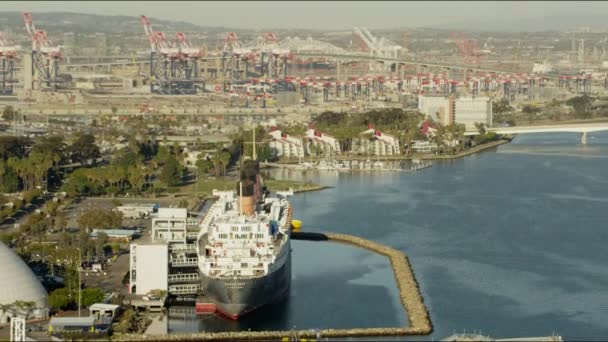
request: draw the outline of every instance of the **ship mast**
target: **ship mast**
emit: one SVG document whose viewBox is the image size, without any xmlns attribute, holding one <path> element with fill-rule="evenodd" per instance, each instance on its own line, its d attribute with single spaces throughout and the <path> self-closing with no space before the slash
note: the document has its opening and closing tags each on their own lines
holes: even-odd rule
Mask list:
<svg viewBox="0 0 608 342">
<path fill-rule="evenodd" d="M 239 212 L 242 217 L 243 213 L 243 192 L 242 181 L 240 181 L 239 184 L 240 189 L 239 198 Z"/>
<path fill-rule="evenodd" d="M 257 160 L 256 151 L 255 133 L 256 128 L 254 126 L 253 131 L 253 153 L 252 158 L 253 160 Z"/>
</svg>

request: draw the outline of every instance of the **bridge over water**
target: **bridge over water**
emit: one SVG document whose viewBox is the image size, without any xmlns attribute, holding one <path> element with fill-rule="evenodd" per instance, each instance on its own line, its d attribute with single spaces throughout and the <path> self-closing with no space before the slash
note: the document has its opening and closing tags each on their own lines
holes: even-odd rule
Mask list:
<svg viewBox="0 0 608 342">
<path fill-rule="evenodd" d="M 518 134 L 541 133 L 564 132 L 581 133 L 581 144 L 587 144 L 587 133 L 603 131 L 608 131 L 608 122 L 604 122 L 602 123 L 585 123 L 565 124 L 534 126 L 495 127 L 485 129 L 489 132 L 494 132 L 498 134 Z M 470 131 L 465 132 L 465 136 L 479 135 L 479 131 Z"/>
</svg>

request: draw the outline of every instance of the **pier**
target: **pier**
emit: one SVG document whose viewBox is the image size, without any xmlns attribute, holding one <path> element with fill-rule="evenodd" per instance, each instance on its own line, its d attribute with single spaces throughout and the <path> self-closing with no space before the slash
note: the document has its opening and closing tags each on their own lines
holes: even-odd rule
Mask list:
<svg viewBox="0 0 608 342">
<path fill-rule="evenodd" d="M 335 329 L 284 331 L 254 331 L 199 333 L 160 335 L 133 334 L 115 335 L 120 340 L 186 341 L 235 340 L 266 340 L 273 339 L 280 340 L 287 337 L 296 335 L 300 338 L 306 338 L 313 339 L 319 337 L 363 337 L 386 336 L 429 335 L 433 330 L 432 323 L 422 297 L 409 260 L 403 252 L 360 237 L 345 234 L 302 232 L 292 232 L 292 239 L 315 241 L 331 241 L 353 245 L 388 257 L 390 261 L 400 295 L 401 302 L 408 318 L 403 327 Z"/>
</svg>

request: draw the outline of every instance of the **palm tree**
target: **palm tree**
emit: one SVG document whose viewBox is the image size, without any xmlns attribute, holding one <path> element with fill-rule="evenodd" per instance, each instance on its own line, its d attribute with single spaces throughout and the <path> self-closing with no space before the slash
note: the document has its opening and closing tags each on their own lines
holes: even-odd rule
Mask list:
<svg viewBox="0 0 608 342">
<path fill-rule="evenodd" d="M 144 181 L 144 176 L 142 171 L 139 165 L 135 165 L 128 168 L 127 173 L 127 177 L 130 184 L 133 189 L 137 192 L 141 191 Z"/>
<path fill-rule="evenodd" d="M 2 160 L 0 160 L 0 184 L 3 184 L 3 178 L 4 176 L 7 172 L 6 163 Z"/>
<path fill-rule="evenodd" d="M 231 158 L 231 156 L 229 152 L 223 151 L 220 155 L 220 159 L 222 166 L 222 174 L 225 175 L 228 164 Z"/>
<path fill-rule="evenodd" d="M 221 159 L 220 155 L 221 153 L 219 150 L 215 152 L 211 158 L 211 160 L 213 163 L 214 164 L 215 176 L 218 177 L 220 176 L 221 166 Z"/>
<path fill-rule="evenodd" d="M 484 123 L 476 123 L 474 124 L 480 135 L 485 135 L 486 131 Z"/>
<path fill-rule="evenodd" d="M 22 159 L 19 159 L 15 157 L 10 157 L 7 162 L 8 166 L 12 168 L 17 174 L 17 175 L 23 182 L 24 190 L 28 190 L 27 180 L 25 176 L 26 169 Z"/>
</svg>

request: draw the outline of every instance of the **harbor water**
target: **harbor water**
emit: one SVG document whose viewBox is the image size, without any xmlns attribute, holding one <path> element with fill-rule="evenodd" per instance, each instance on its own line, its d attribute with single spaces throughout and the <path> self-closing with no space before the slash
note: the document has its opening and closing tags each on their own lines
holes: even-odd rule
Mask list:
<svg viewBox="0 0 608 342">
<path fill-rule="evenodd" d="M 321 191 L 298 194 L 293 197 L 294 217 L 303 221 L 303 231 L 329 231 L 357 235 L 404 251 L 409 257 L 434 326 L 434 333 L 429 338 L 438 340 L 455 332 L 478 332 L 498 338 L 525 336 L 545 336 L 558 333 L 568 340 L 605 340 L 608 336 L 608 326 L 605 321 L 608 311 L 608 266 L 605 262 L 608 255 L 608 132 L 588 134 L 588 146 L 580 145 L 579 134 L 561 133 L 520 135 L 510 143 L 482 153 L 455 160 L 435 161 L 433 167 L 412 173 L 342 173 L 326 171 L 271 170 L 272 176 L 279 179 L 310 180 L 333 188 Z M 402 311 L 388 261 L 382 257 L 348 246 L 329 243 L 293 241 L 294 265 L 292 291 L 288 300 L 268 307 L 239 322 L 230 322 L 206 316 L 192 317 L 187 320 L 169 319 L 170 332 L 233 330 L 301 329 L 396 326 L 405 324 L 407 318 Z"/>
</svg>

